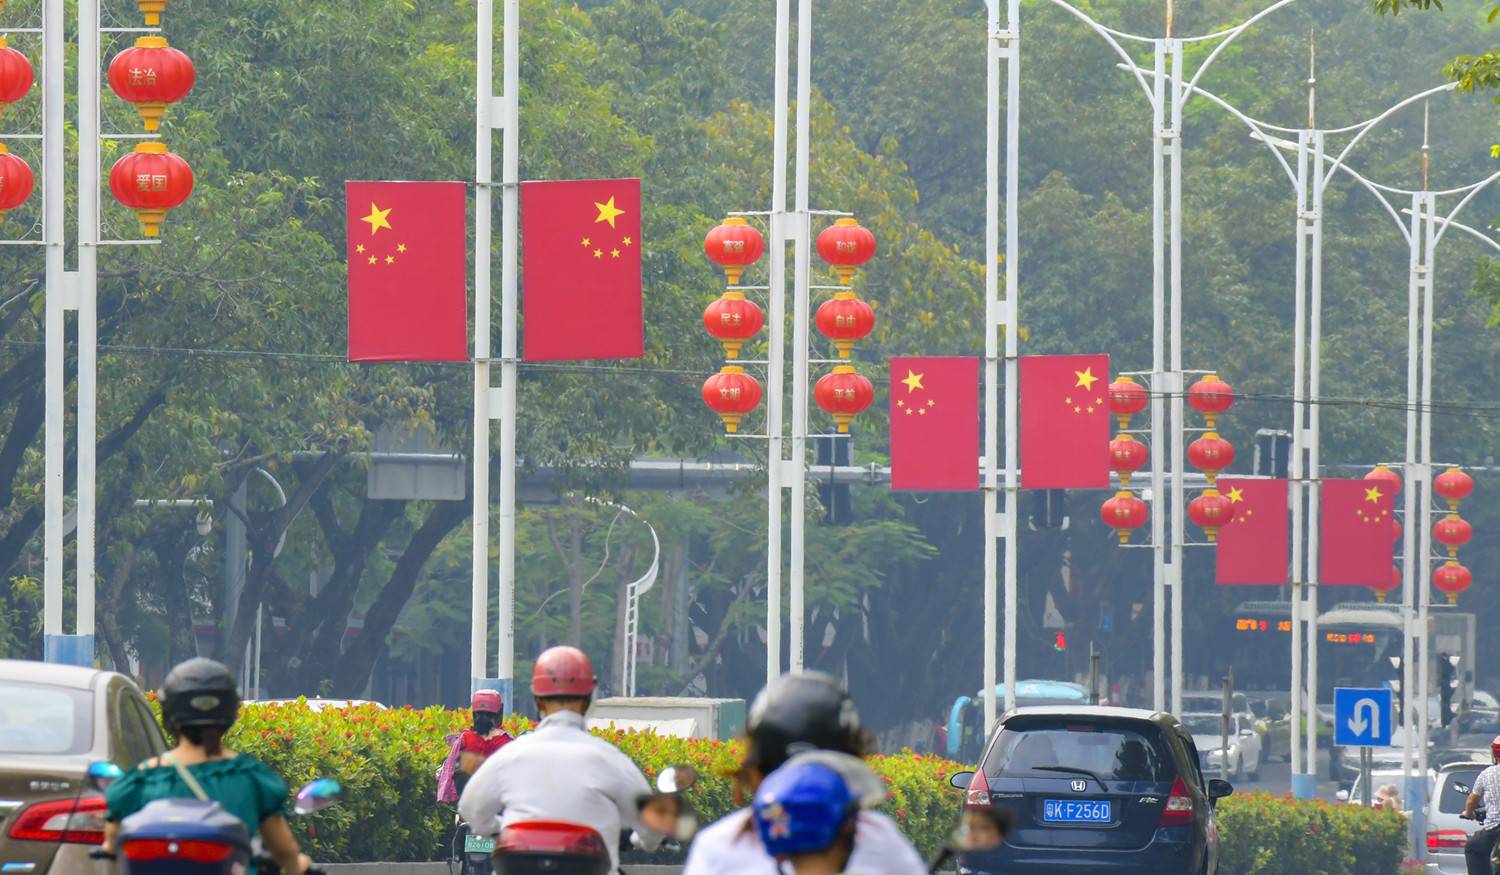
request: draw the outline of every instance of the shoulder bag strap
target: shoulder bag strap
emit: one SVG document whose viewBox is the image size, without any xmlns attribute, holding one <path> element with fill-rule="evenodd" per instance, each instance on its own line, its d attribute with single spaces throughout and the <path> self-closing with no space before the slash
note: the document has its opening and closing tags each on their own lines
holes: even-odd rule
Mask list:
<svg viewBox="0 0 1500 875">
<path fill-rule="evenodd" d="M 197 799 L 201 801 L 209 801 L 209 798 L 201 786 L 184 765 L 179 762 L 171 753 L 163 754 L 162 759 L 170 763 L 176 770 L 178 774 Z"/>
</svg>

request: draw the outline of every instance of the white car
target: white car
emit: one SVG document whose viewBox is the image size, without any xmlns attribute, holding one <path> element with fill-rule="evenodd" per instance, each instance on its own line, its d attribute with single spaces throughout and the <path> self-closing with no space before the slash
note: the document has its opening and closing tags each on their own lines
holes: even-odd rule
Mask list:
<svg viewBox="0 0 1500 875">
<path fill-rule="evenodd" d="M 1429 804 L 1426 812 L 1426 875 L 1468 875 L 1463 846 L 1480 824 L 1459 818 L 1464 809 L 1474 781 L 1483 770 L 1488 767 L 1487 763 L 1454 762 L 1442 767 L 1434 781 L 1434 804 Z"/>
<path fill-rule="evenodd" d="M 1200 763 L 1206 778 L 1219 777 L 1223 765 L 1227 762 L 1232 779 L 1237 780 L 1248 776 L 1251 781 L 1258 780 L 1263 756 L 1261 735 L 1249 720 L 1240 715 L 1232 715 L 1230 719 L 1227 751 L 1222 749 L 1223 733 L 1223 718 L 1221 714 L 1183 714 L 1180 720 L 1191 736 L 1200 754 Z"/>
</svg>

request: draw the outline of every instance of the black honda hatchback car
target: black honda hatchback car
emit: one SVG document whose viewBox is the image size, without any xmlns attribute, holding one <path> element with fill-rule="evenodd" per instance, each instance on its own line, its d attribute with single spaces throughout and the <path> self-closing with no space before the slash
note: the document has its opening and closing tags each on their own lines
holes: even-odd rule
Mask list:
<svg viewBox="0 0 1500 875">
<path fill-rule="evenodd" d="M 1220 845 L 1214 802 L 1234 791 L 1227 781 L 1204 779 L 1193 740 L 1173 715 L 1145 710 L 1108 707 L 1057 706 L 1020 709 L 1003 714 L 986 747 L 978 772 L 957 773 L 951 780 L 964 791 L 965 807 L 995 806 L 1011 809 L 1015 816 L 1012 830 L 998 849 L 964 855 L 961 873 L 1090 873 L 1172 875 L 1216 875 Z"/>
</svg>

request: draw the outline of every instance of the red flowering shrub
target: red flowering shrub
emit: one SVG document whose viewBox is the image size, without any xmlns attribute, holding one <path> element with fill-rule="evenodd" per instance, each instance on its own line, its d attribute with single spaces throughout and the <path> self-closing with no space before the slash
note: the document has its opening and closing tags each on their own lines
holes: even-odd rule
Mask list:
<svg viewBox="0 0 1500 875">
<path fill-rule="evenodd" d="M 1221 843 L 1220 871 L 1226 875 L 1398 875 L 1406 847 L 1407 822 L 1398 812 L 1259 793 L 1231 795 L 1218 803 Z"/>
</svg>

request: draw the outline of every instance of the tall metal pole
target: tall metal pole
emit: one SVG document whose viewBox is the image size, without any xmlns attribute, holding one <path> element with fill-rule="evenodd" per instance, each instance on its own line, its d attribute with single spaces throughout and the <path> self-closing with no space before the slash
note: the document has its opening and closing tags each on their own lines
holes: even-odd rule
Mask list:
<svg viewBox="0 0 1500 875">
<path fill-rule="evenodd" d="M 1419 730 L 1417 744 L 1418 774 L 1425 777 L 1428 767 L 1428 742 L 1430 717 L 1428 703 L 1430 687 L 1431 633 L 1430 619 L 1432 559 L 1432 411 L 1432 382 L 1434 317 L 1435 243 L 1436 223 L 1434 219 L 1436 195 L 1423 191 L 1421 241 L 1424 279 L 1423 298 L 1420 422 L 1420 469 L 1424 487 L 1420 511 L 1417 554 L 1421 560 L 1418 587 L 1418 625 L 1417 695 L 1410 697 L 1417 700 Z M 1416 803 L 1424 802 L 1426 786 L 1424 782 L 1419 788 L 1423 795 Z"/>
<path fill-rule="evenodd" d="M 476 59 L 476 198 L 474 392 L 471 540 L 472 544 L 471 633 L 471 692 L 478 689 L 487 674 L 489 506 L 491 305 L 492 183 L 492 129 L 497 126 L 491 115 L 493 84 L 493 0 L 477 0 Z"/>
<path fill-rule="evenodd" d="M 42 87 L 43 119 L 43 235 L 45 250 L 45 369 L 44 540 L 44 605 L 43 628 L 47 661 L 56 661 L 62 645 L 63 597 L 63 507 L 65 443 L 64 399 L 66 392 L 64 361 L 65 284 L 64 269 L 65 154 L 64 125 L 64 0 L 46 0 L 43 9 L 43 64 Z"/>
<path fill-rule="evenodd" d="M 777 0 L 777 19 L 775 41 L 776 62 L 774 81 L 772 197 L 770 223 L 768 362 L 766 391 L 768 447 L 767 468 L 767 683 L 781 675 L 781 558 L 783 430 L 785 347 L 785 246 L 789 235 L 786 208 L 787 123 L 789 78 L 790 0 Z"/>
<path fill-rule="evenodd" d="M 1019 317 L 1018 284 L 1019 254 L 1019 169 L 1021 57 L 1019 32 L 1021 9 L 1020 0 L 1009 0 L 1008 13 L 1010 36 L 1007 58 L 1006 149 L 1007 153 L 1005 263 L 1006 294 L 1003 307 L 1005 354 L 1005 504 L 1002 534 L 1006 542 L 1004 570 L 1006 592 L 1005 611 L 1005 659 L 1006 709 L 1015 707 L 1017 672 L 1018 560 L 1019 477 L 1018 446 Z M 993 262 L 986 274 L 993 273 Z"/>
<path fill-rule="evenodd" d="M 808 429 L 809 333 L 811 266 L 811 238 L 809 204 L 812 0 L 798 0 L 798 38 L 795 183 L 794 257 L 792 429 L 790 476 L 790 531 L 789 670 L 794 673 L 803 671 L 804 653 L 804 544 L 806 465 L 806 440 Z"/>
<path fill-rule="evenodd" d="M 1172 714 L 1182 714 L 1182 693 L 1185 686 L 1183 652 L 1184 583 L 1183 572 L 1183 545 L 1185 541 L 1186 497 L 1185 481 L 1186 467 L 1185 450 L 1182 339 L 1181 169 L 1182 136 L 1182 41 L 1170 38 L 1171 6 L 1169 1 L 1168 37 L 1164 45 L 1172 60 L 1172 77 L 1168 84 L 1171 91 L 1171 126 L 1163 142 L 1163 149 L 1170 148 L 1170 276 L 1171 418 L 1173 480 L 1172 486 L 1170 563 L 1168 575 L 1172 604 L 1171 636 Z"/>
<path fill-rule="evenodd" d="M 518 264 L 519 186 L 520 0 L 504 0 L 503 93 L 500 101 L 505 123 L 502 156 L 502 216 L 501 241 L 502 275 L 501 380 L 499 406 L 500 429 L 499 566 L 497 620 L 497 685 L 506 701 L 512 701 L 514 669 L 515 518 L 516 510 L 516 422 L 518 379 Z"/>
<path fill-rule="evenodd" d="M 1299 798 L 1311 798 L 1316 785 L 1307 772 L 1315 768 L 1315 759 L 1303 767 L 1304 732 L 1315 733 L 1315 709 L 1305 706 L 1303 667 L 1304 663 L 1303 620 L 1305 569 L 1305 499 L 1307 487 L 1304 477 L 1305 468 L 1304 395 L 1306 364 L 1306 313 L 1308 176 L 1319 171 L 1309 167 L 1309 130 L 1298 133 L 1296 161 L 1296 185 L 1294 295 L 1294 397 L 1292 430 L 1293 444 L 1290 463 L 1291 491 L 1292 687 L 1291 695 L 1293 742 L 1291 748 L 1292 790 Z"/>
<path fill-rule="evenodd" d="M 1307 452 L 1309 485 L 1307 527 L 1307 626 L 1308 630 L 1307 675 L 1309 730 L 1307 739 L 1308 797 L 1315 795 L 1319 667 L 1319 634 L 1318 630 L 1319 592 L 1321 471 L 1320 466 L 1320 422 L 1322 259 L 1322 233 L 1323 199 L 1326 178 L 1321 171 L 1324 159 L 1324 133 L 1315 129 L 1310 132 L 1313 167 L 1318 169 L 1312 180 L 1311 255 L 1311 292 L 1308 351 L 1309 367 Z M 1312 100 L 1310 86 L 1310 115 Z"/>
<path fill-rule="evenodd" d="M 983 629 L 983 684 L 984 730 L 986 734 L 996 719 L 997 648 L 998 638 L 997 569 L 998 543 L 1003 528 L 997 516 L 998 501 L 999 405 L 999 339 L 995 331 L 1005 320 L 999 299 L 1000 169 L 999 125 L 1001 108 L 999 62 L 1004 52 L 1013 51 L 1014 45 L 1001 48 L 1000 0 L 988 0 L 989 19 L 986 40 L 987 106 L 985 129 L 986 157 L 986 226 L 984 284 L 985 295 L 984 426 L 984 466 L 982 472 L 984 525 Z M 1007 634 L 1006 689 L 1010 695 L 1011 661 Z M 1006 604 L 1010 603 L 1014 583 L 1008 576 L 1005 580 Z M 1013 552 L 1011 543 L 1007 542 L 1007 555 Z M 1007 609 L 1007 629 L 1011 614 Z M 1007 161 L 1014 160 L 1008 151 Z"/>
<path fill-rule="evenodd" d="M 92 667 L 94 660 L 96 565 L 97 333 L 97 263 L 99 231 L 100 157 L 100 55 L 99 0 L 78 0 L 78 66 L 79 86 L 78 109 L 78 164 L 77 175 L 78 219 L 77 328 L 78 332 L 77 443 L 77 521 L 76 534 L 77 646 L 72 660 Z"/>
<path fill-rule="evenodd" d="M 1166 540 L 1165 513 L 1168 502 L 1165 493 L 1165 398 L 1172 389 L 1166 369 L 1165 348 L 1165 249 L 1164 196 L 1165 178 L 1163 160 L 1166 130 L 1165 107 L 1165 41 L 1157 40 L 1154 44 L 1154 63 L 1155 75 L 1151 99 L 1153 114 L 1153 142 L 1152 153 L 1153 175 L 1153 330 L 1151 405 L 1151 471 L 1152 495 L 1150 512 L 1153 558 L 1153 651 L 1154 709 L 1160 711 L 1166 709 Z"/>
<path fill-rule="evenodd" d="M 1426 193 L 1412 193 L 1409 242 L 1408 323 L 1406 434 L 1403 474 L 1405 482 L 1404 514 L 1405 518 L 1402 535 L 1403 629 L 1402 677 L 1401 698 L 1402 703 L 1404 798 L 1412 800 L 1417 780 L 1414 771 L 1416 713 L 1414 709 L 1416 698 L 1414 663 L 1416 590 L 1419 566 L 1416 529 L 1420 506 L 1427 501 L 1426 486 L 1417 463 L 1418 410 L 1420 397 L 1419 374 L 1419 338 L 1421 290 L 1425 282 L 1425 267 L 1420 251 Z M 1412 835 L 1413 846 L 1419 844 Z"/>
</svg>

